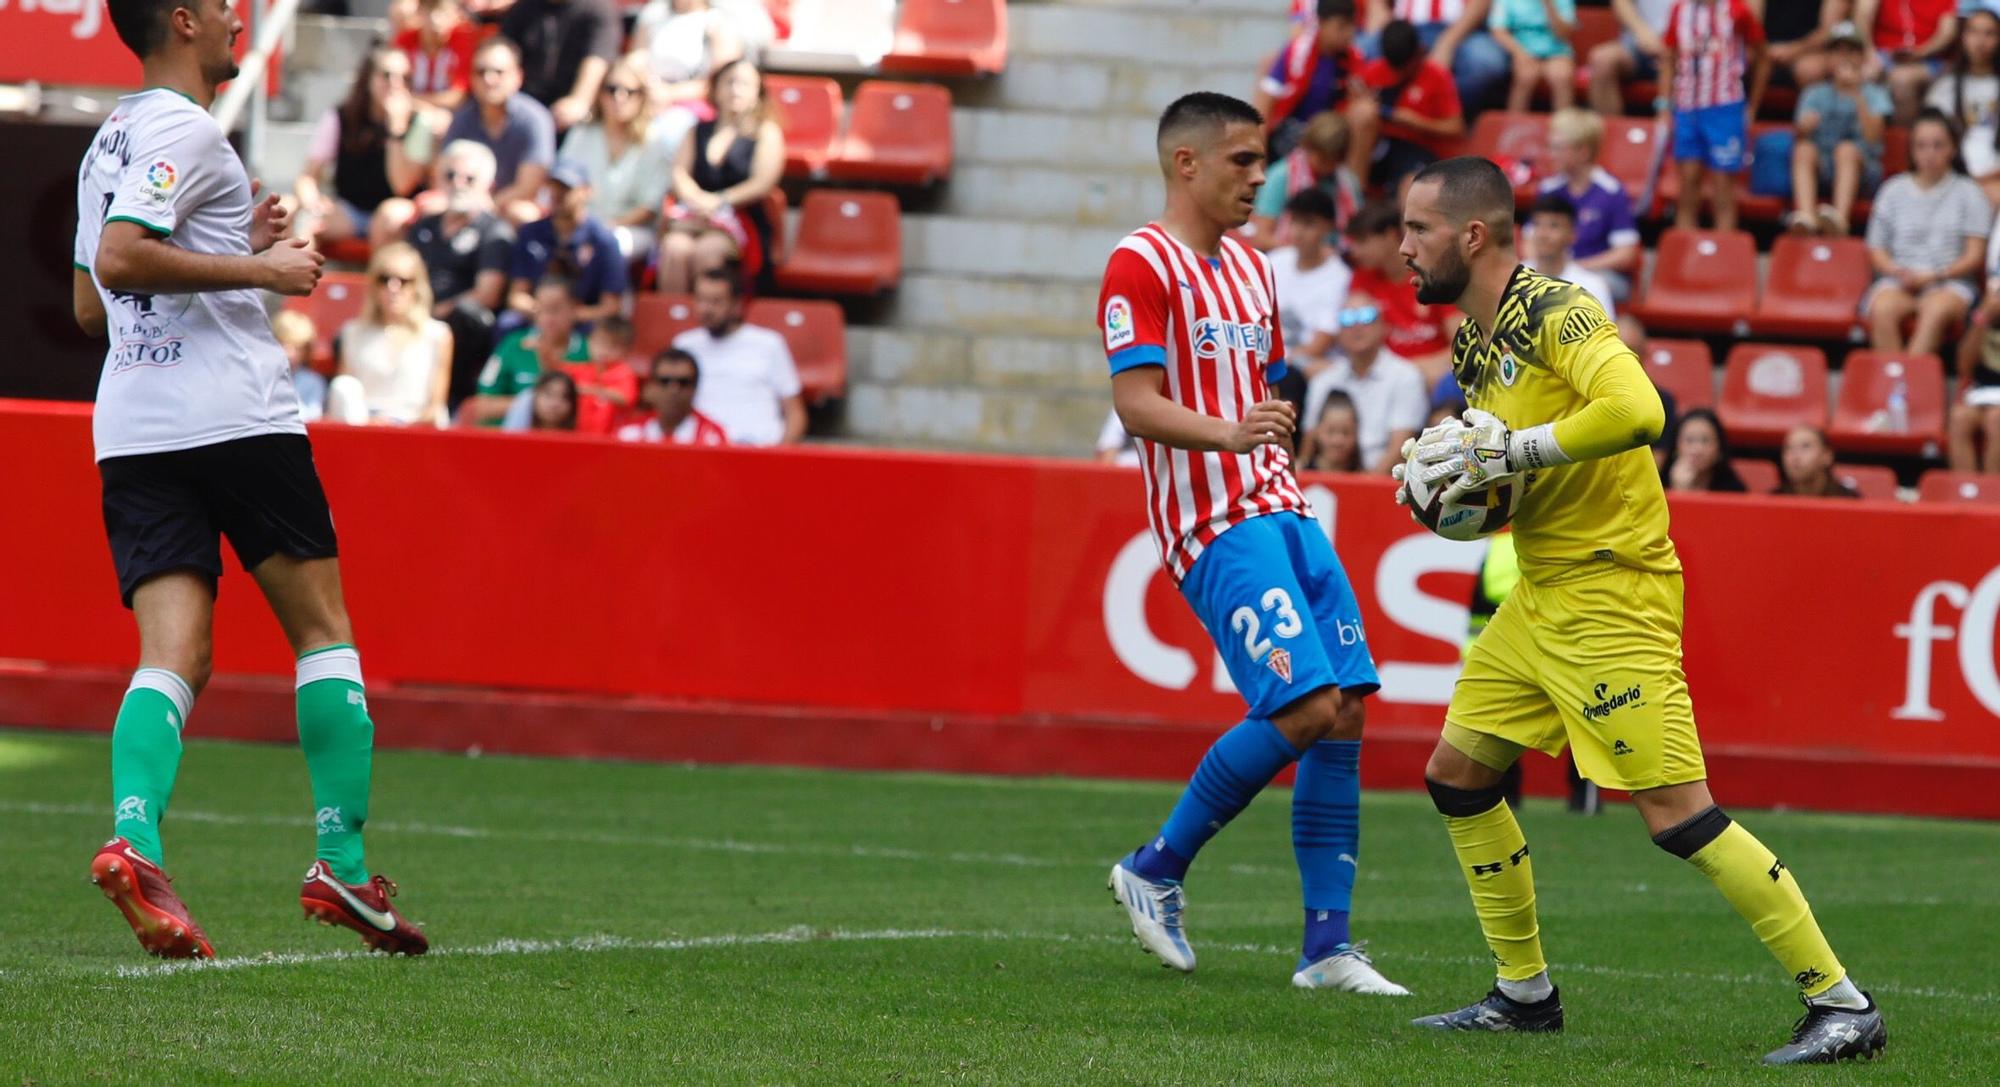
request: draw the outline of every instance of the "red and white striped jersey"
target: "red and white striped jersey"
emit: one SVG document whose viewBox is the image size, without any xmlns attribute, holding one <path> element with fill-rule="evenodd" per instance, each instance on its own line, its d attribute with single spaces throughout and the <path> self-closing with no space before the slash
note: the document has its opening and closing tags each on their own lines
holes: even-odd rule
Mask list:
<svg viewBox="0 0 2000 1087">
<path fill-rule="evenodd" d="M 1464 16 L 1467 0 L 1396 0 L 1392 5 L 1392 13 L 1395 18 L 1405 20 L 1415 24 L 1454 23 Z"/>
<path fill-rule="evenodd" d="M 1141 366 L 1163 366 L 1165 395 L 1188 409 L 1232 421 L 1240 421 L 1255 404 L 1272 397 L 1271 383 L 1284 374 L 1284 350 L 1271 268 L 1263 255 L 1224 236 L 1218 258 L 1204 258 L 1154 222 L 1126 237 L 1109 258 L 1099 301 L 1100 325 L 1111 373 Z M 1312 516 L 1292 471 L 1289 450 L 1267 444 L 1248 454 L 1188 451 L 1141 439 L 1139 443 L 1151 526 L 1164 565 L 1178 585 L 1208 544 L 1226 528 L 1255 516 L 1286 511 Z"/>
<path fill-rule="evenodd" d="M 1762 25 L 1743 0 L 1716 0 L 1706 3 L 1695 0 L 1677 0 L 1661 40 L 1677 54 L 1674 82 L 1674 109 L 1683 111 L 1743 103 L 1745 97 L 1746 48 L 1766 41 Z"/>
</svg>

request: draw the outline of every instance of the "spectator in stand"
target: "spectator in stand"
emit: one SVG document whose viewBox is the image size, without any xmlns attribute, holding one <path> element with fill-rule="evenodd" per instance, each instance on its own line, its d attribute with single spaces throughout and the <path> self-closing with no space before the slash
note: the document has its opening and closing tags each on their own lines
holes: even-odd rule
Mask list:
<svg viewBox="0 0 2000 1087">
<path fill-rule="evenodd" d="M 707 374 L 696 395 L 696 407 L 722 426 L 731 444 L 766 446 L 800 441 L 806 431 L 807 418 L 795 365 L 787 344 L 778 332 L 744 324 L 742 270 L 732 264 L 702 272 L 695 289 L 695 307 L 701 326 L 678 335 L 672 344 L 698 359 Z"/>
<path fill-rule="evenodd" d="M 503 430 L 511 432 L 551 430 L 577 433 L 580 410 L 580 399 L 576 381 L 564 370 L 551 370 L 542 373 L 536 378 L 530 391 L 520 398 L 526 409 L 510 413 L 502 425 Z"/>
<path fill-rule="evenodd" d="M 1744 493 L 1747 489 L 1735 470 L 1727 438 L 1719 419 L 1714 412 L 1706 408 L 1692 409 L 1682 415 L 1673 428 L 1672 450 L 1661 472 L 1662 482 L 1669 491 L 1720 492 Z"/>
<path fill-rule="evenodd" d="M 367 293 L 360 315 L 343 328 L 339 339 L 337 372 L 327 388 L 326 417 L 353 425 L 373 424 L 442 426 L 448 421 L 447 398 L 452 352 L 452 335 L 448 326 L 431 316 L 432 295 L 423 261 L 413 246 L 396 241 L 375 250 L 369 263 Z"/>
<path fill-rule="evenodd" d="M 322 115 L 308 149 L 305 165 L 293 186 L 299 234 L 328 242 L 369 235 L 374 212 L 386 201 L 413 193 L 422 183 L 434 136 L 419 114 L 408 87 L 409 59 L 397 50 L 383 47 L 370 50 L 345 100 Z M 377 244 L 394 235 L 387 226 Z"/>
<path fill-rule="evenodd" d="M 503 335 L 480 375 L 475 395 L 462 406 L 460 416 L 467 423 L 490 426 L 501 422 L 522 392 L 529 390 L 543 371 L 559 369 L 564 363 L 588 361 L 589 355 L 586 336 L 578 330 L 572 280 L 559 270 L 544 275 L 535 287 L 536 312 L 532 326 Z"/>
<path fill-rule="evenodd" d="M 443 121 L 435 126 L 441 131 L 449 124 L 450 114 L 463 103 L 470 85 L 473 56 L 480 36 L 456 0 L 418 0 L 414 24 L 397 32 L 391 42 L 410 60 L 410 89 L 420 103 L 443 112 Z"/>
<path fill-rule="evenodd" d="M 311 367 L 311 359 L 317 340 L 317 330 L 311 319 L 304 314 L 293 310 L 282 310 L 272 318 L 272 330 L 275 338 L 287 356 L 294 387 L 300 402 L 300 413 L 303 421 L 315 421 L 323 415 L 328 380 Z"/>
<path fill-rule="evenodd" d="M 1944 71 L 1945 61 L 1957 37 L 1956 0 L 1855 0 L 1854 23 L 1872 29 L 1876 55 L 1870 78 L 1885 70 L 1899 123 L 1912 123 L 1928 85 Z"/>
<path fill-rule="evenodd" d="M 1137 441 L 1125 430 L 1122 420 L 1114 409 L 1109 412 L 1098 437 L 1095 448 L 1095 458 L 1098 463 L 1123 467 L 1138 467 L 1142 461 Z"/>
<path fill-rule="evenodd" d="M 1360 460 L 1367 472 L 1386 474 L 1401 458 L 1401 445 L 1424 427 L 1428 404 L 1425 380 L 1415 366 L 1383 347 L 1389 334 L 1376 299 L 1362 292 L 1351 292 L 1337 318 L 1339 355 L 1307 385 L 1305 418 L 1317 420 L 1332 392 L 1345 392 L 1357 407 Z"/>
<path fill-rule="evenodd" d="M 1450 370 L 1451 341 L 1458 325 L 1455 306 L 1418 303 L 1412 273 L 1398 252 L 1403 228 L 1398 206 L 1379 201 L 1363 207 L 1350 222 L 1347 233 L 1347 261 L 1353 271 L 1348 295 L 1365 294 L 1376 302 L 1388 327 L 1387 344 L 1389 352 L 1418 366 L 1431 382 Z"/>
<path fill-rule="evenodd" d="M 1666 50 L 1662 40 L 1675 0 L 1611 0 L 1611 8 L 1621 27 L 1619 39 L 1594 46 L 1587 57 L 1590 106 L 1595 113 L 1606 116 L 1616 116 L 1624 112 L 1625 87 L 1628 82 L 1657 81 L 1660 75 L 1659 63 Z"/>
<path fill-rule="evenodd" d="M 2000 236 L 1989 241 L 1986 292 L 1957 348 L 1959 401 L 1951 406 L 1948 421 L 1948 462 L 1953 471 L 2000 474 Z"/>
<path fill-rule="evenodd" d="M 631 34 L 631 47 L 645 66 L 654 103 L 665 114 L 679 115 L 689 127 L 705 109 L 710 76 L 718 69 L 744 56 L 745 51 L 732 19 L 708 0 L 650 0 L 639 13 Z"/>
<path fill-rule="evenodd" d="M 565 370 L 575 382 L 579 396 L 576 429 L 583 433 L 612 437 L 631 417 L 639 399 L 638 371 L 631 356 L 634 334 L 632 323 L 622 316 L 612 315 L 598 322 L 587 337 L 588 361 L 566 365 Z"/>
<path fill-rule="evenodd" d="M 667 191 L 680 136 L 654 118 L 646 93 L 645 81 L 639 63 L 629 56 L 614 64 L 600 91 L 596 113 L 588 122 L 571 127 L 561 144 L 561 158 L 577 163 L 594 182 L 589 210 L 614 232 L 620 252 L 631 262 L 649 259 L 657 238 L 658 215 Z"/>
<path fill-rule="evenodd" d="M 1813 497 L 1860 498 L 1860 493 L 1834 473 L 1834 453 L 1827 436 L 1817 427 L 1801 425 L 1791 429 L 1785 437 L 1780 460 L 1782 479 L 1774 494 L 1779 495 Z"/>
<path fill-rule="evenodd" d="M 700 382 L 700 367 L 695 357 L 680 348 L 668 347 L 654 357 L 643 395 L 644 403 L 651 411 L 650 417 L 621 427 L 618 433 L 619 440 L 633 442 L 688 444 L 713 447 L 728 445 L 728 440 L 721 425 L 693 408 Z"/>
<path fill-rule="evenodd" d="M 1316 189 L 1328 195 L 1333 206 L 1332 229 L 1340 232 L 1364 199 L 1359 178 L 1346 166 L 1350 143 L 1348 124 L 1341 114 L 1329 111 L 1314 116 L 1303 128 L 1296 146 L 1286 155 L 1269 166 L 1264 184 L 1258 189 L 1250 221 L 1241 231 L 1256 248 L 1267 249 L 1282 243 L 1286 227 L 1281 218 L 1287 201 L 1304 190 Z"/>
<path fill-rule="evenodd" d="M 548 175 L 553 204 L 549 217 L 520 226 L 510 263 L 509 310 L 517 316 L 511 321 L 502 319 L 504 327 L 517 327 L 534 315 L 537 297 L 536 284 L 555 261 L 560 260 L 574 277 L 573 294 L 579 303 L 575 317 L 587 329 L 591 323 L 624 310 L 629 290 L 627 267 L 615 234 L 591 213 L 592 180 L 579 163 L 560 159 Z"/>
<path fill-rule="evenodd" d="M 1576 108 L 1557 112 L 1550 121 L 1549 152 L 1556 174 L 1541 181 L 1537 195 L 1562 195 L 1576 209 L 1576 228 L 1572 251 L 1578 266 L 1602 276 L 1611 290 L 1613 300 L 1623 304 L 1631 295 L 1633 278 L 1638 274 L 1644 260 L 1632 199 L 1615 176 L 1596 165 L 1604 134 L 1603 120 L 1594 113 Z"/>
<path fill-rule="evenodd" d="M 451 327 L 454 346 L 448 400 L 452 411 L 474 391 L 480 371 L 493 348 L 496 321 L 504 302 L 515 237 L 513 228 L 493 210 L 491 189 L 495 167 L 493 153 L 484 145 L 468 139 L 448 144 L 440 156 L 443 210 L 412 223 L 407 238 L 423 259 L 434 296 L 433 315 Z"/>
<path fill-rule="evenodd" d="M 506 218 L 518 224 L 542 217 L 539 195 L 555 157 L 556 126 L 547 108 L 521 92 L 522 75 L 518 48 L 505 37 L 492 37 L 483 42 L 474 53 L 471 97 L 458 108 L 444 140 L 448 144 L 464 138 L 486 145 L 496 158 L 494 204 Z"/>
<path fill-rule="evenodd" d="M 1428 52 L 1428 59 L 1451 75 L 1456 93 L 1461 96 L 1471 114 L 1500 104 L 1509 78 L 1508 55 L 1486 30 L 1492 0 L 1371 0 L 1369 27 L 1379 36 L 1393 20 L 1409 22 L 1417 32 L 1420 48 Z"/>
<path fill-rule="evenodd" d="M 658 278 L 662 292 L 685 293 L 696 276 L 735 258 L 763 285 L 768 285 L 774 225 L 768 215 L 766 200 L 782 178 L 786 145 L 765 89 L 761 72 L 741 59 L 715 71 L 709 97 L 716 116 L 699 123 L 679 147 L 673 173 L 669 231 L 661 243 Z"/>
<path fill-rule="evenodd" d="M 601 82 L 622 48 L 623 24 L 613 0 L 516 0 L 500 20 L 500 34 L 518 44 L 525 93 L 548 108 L 559 130 L 581 122 L 591 111 Z"/>
<path fill-rule="evenodd" d="M 1967 173 L 1979 183 L 1991 202 L 2000 203 L 2000 115 L 2000 60 L 2000 14 L 1985 9 L 1969 13 L 1963 20 L 1959 46 L 1950 72 L 1931 86 L 1924 103 L 1945 113 L 1961 130 L 1960 154 Z"/>
<path fill-rule="evenodd" d="M 1281 334 L 1288 347 L 1287 372 L 1276 388 L 1277 394 L 1302 406 L 1307 382 L 1327 365 L 1338 327 L 1337 317 L 1346 296 L 1352 272 L 1329 244 L 1333 221 L 1334 203 L 1321 189 L 1309 188 L 1294 195 L 1285 206 L 1290 244 L 1272 251 L 1268 257 L 1275 282 Z"/>
<path fill-rule="evenodd" d="M 1512 76 L 1507 109 L 1518 112 L 1528 110 L 1538 87 L 1546 83 L 1554 109 L 1567 109 L 1574 103 L 1575 57 L 1571 42 L 1577 20 L 1575 0 L 1493 0 L 1490 29 L 1494 40 L 1511 56 Z"/>
<path fill-rule="evenodd" d="M 1410 23 L 1399 20 L 1388 24 L 1381 33 L 1381 56 L 1362 67 L 1362 80 L 1370 93 L 1356 95 L 1348 108 L 1353 137 L 1350 166 L 1374 186 L 1399 193 L 1401 182 L 1451 151 L 1451 143 L 1467 132 L 1459 96 L 1450 71 L 1423 54 L 1417 33 Z"/>
<path fill-rule="evenodd" d="M 1979 186 L 1954 168 L 1957 135 L 1948 117 L 1929 108 L 1921 111 L 1910 133 L 1911 171 L 1885 181 L 1873 204 L 1866 237 L 1877 278 L 1865 294 L 1861 308 L 1871 328 L 1871 346 L 1879 352 L 1937 353 L 1951 327 L 1964 319 L 1979 294 L 1978 276 L 1985 263 L 1988 235 L 1993 225 L 1993 211 Z M 1905 343 L 1902 325 L 1914 315 L 1916 329 Z"/>
<path fill-rule="evenodd" d="M 1865 82 L 1866 51 L 1858 30 L 1848 22 L 1835 27 L 1829 42 L 1829 78 L 1808 86 L 1798 101 L 1792 167 L 1795 209 L 1786 216 L 1785 226 L 1794 232 L 1848 235 L 1856 199 L 1878 187 L 1882 179 L 1883 131 L 1893 108 L 1888 91 L 1878 84 Z M 1822 188 L 1830 192 L 1832 203 L 1820 203 Z"/>
<path fill-rule="evenodd" d="M 1773 68 L 1773 84 L 1805 88 L 1828 78 L 1831 59 L 1827 54 L 1834 27 L 1846 22 L 1850 0 L 1757 0 L 1752 8 L 1763 21 Z"/>
<path fill-rule="evenodd" d="M 1364 63 L 1356 44 L 1355 3 L 1351 0 L 1318 0 L 1316 21 L 1309 30 L 1295 34 L 1275 58 L 1253 95 L 1251 104 L 1264 116 L 1273 156 L 1281 159 L 1297 145 L 1309 120 L 1343 107 Z"/>
<path fill-rule="evenodd" d="M 1656 105 L 1660 111 L 1673 110 L 1673 159 L 1681 181 L 1675 225 L 1684 228 L 1697 228 L 1705 180 L 1713 179 L 1712 205 L 1716 230 L 1729 231 L 1737 227 L 1734 175 L 1745 169 L 1749 117 L 1754 116 L 1768 81 L 1770 63 L 1762 25 L 1745 0 L 1678 0 L 1661 40 L 1665 49 L 1662 66 L 1670 81 Z M 1747 62 L 1751 73 L 1746 105 L 1744 75 Z"/>
<path fill-rule="evenodd" d="M 1569 252 L 1576 233 L 1577 208 L 1564 196 L 1557 193 L 1538 196 L 1529 208 L 1526 237 L 1522 263 L 1530 269 L 1580 286 L 1600 302 L 1607 314 L 1616 317 L 1617 312 L 1608 281 L 1577 263 Z"/>
<path fill-rule="evenodd" d="M 1335 389 L 1328 392 L 1310 431 L 1306 435 L 1299 456 L 1299 466 L 1307 470 L 1344 472 L 1359 472 L 1363 470 L 1359 441 L 1359 423 L 1355 402 L 1346 392 Z"/>
</svg>

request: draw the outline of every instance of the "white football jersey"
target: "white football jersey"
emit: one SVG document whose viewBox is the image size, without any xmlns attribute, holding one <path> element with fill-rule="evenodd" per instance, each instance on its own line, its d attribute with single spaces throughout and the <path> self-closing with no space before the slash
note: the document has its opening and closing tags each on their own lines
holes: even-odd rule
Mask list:
<svg viewBox="0 0 2000 1087">
<path fill-rule="evenodd" d="M 97 459 L 191 448 L 262 434 L 305 432 L 285 353 L 274 338 L 260 291 L 248 289 L 182 294 L 148 294 L 108 290 L 98 283 L 111 343 L 97 393 L 93 424 Z M 192 100 L 172 90 L 154 89 L 122 97 L 95 137 L 79 171 L 75 267 L 91 270 L 105 223 L 120 219 L 136 222 L 191 253 L 248 255 L 253 200 L 247 172 L 215 120 Z"/>
</svg>

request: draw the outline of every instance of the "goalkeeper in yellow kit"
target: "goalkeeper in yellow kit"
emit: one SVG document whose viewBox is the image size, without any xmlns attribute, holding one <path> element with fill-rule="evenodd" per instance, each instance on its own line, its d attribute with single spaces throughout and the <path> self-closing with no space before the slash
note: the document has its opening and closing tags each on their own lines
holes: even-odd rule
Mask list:
<svg viewBox="0 0 2000 1087">
<path fill-rule="evenodd" d="M 1465 874 L 1499 975 L 1495 989 L 1476 1004 L 1414 1021 L 1421 1027 L 1464 1030 L 1557 1031 L 1564 1017 L 1540 944 L 1529 848 L 1499 786 L 1503 772 L 1529 748 L 1555 755 L 1569 745 L 1581 774 L 1602 786 L 1631 792 L 1655 843 L 1710 878 L 1793 978 L 1808 1009 L 1788 1044 L 1765 1056 L 1767 1064 L 1817 1063 L 1878 1054 L 1887 1038 L 1880 1014 L 1836 959 L 1790 871 L 1758 840 L 1718 808 L 1710 794 L 1681 661 L 1682 579 L 1662 490 L 1648 447 L 1665 425 L 1660 397 L 1600 306 L 1583 289 L 1524 268 L 1515 254 L 1512 187 L 1498 167 L 1479 157 L 1440 161 L 1419 173 L 1407 194 L 1402 255 L 1417 277 L 1420 302 L 1455 305 L 1466 314 L 1453 345 L 1454 374 L 1470 405 L 1462 420 L 1446 420 L 1409 444 L 1403 472 L 1461 494 L 1512 477 L 1524 488 L 1512 523 L 1523 578 L 1468 654 L 1425 778 Z"/>
</svg>

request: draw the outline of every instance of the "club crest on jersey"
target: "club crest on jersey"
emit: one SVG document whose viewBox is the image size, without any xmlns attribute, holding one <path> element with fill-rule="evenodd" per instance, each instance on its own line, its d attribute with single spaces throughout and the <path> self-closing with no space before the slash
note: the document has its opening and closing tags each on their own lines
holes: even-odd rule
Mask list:
<svg viewBox="0 0 2000 1087">
<path fill-rule="evenodd" d="M 1507 351 L 1502 354 L 1499 364 L 1499 376 L 1503 385 L 1510 387 L 1514 385 L 1520 373 L 1520 366 L 1512 351 Z"/>
<path fill-rule="evenodd" d="M 1251 350 L 1260 361 L 1269 357 L 1271 344 L 1270 331 L 1264 324 L 1227 322 L 1211 317 L 1204 317 L 1196 322 L 1193 329 L 1194 347 L 1197 356 L 1206 359 L 1215 358 L 1226 350 Z"/>
<path fill-rule="evenodd" d="M 1104 326 L 1107 349 L 1116 349 L 1131 344 L 1137 338 L 1131 306 L 1127 298 L 1121 295 L 1114 295 L 1106 300 L 1104 315 Z"/>
<path fill-rule="evenodd" d="M 1268 667 L 1286 683 L 1291 683 L 1293 678 L 1292 660 L 1289 651 L 1280 647 L 1271 650 L 1267 663 Z"/>
</svg>

